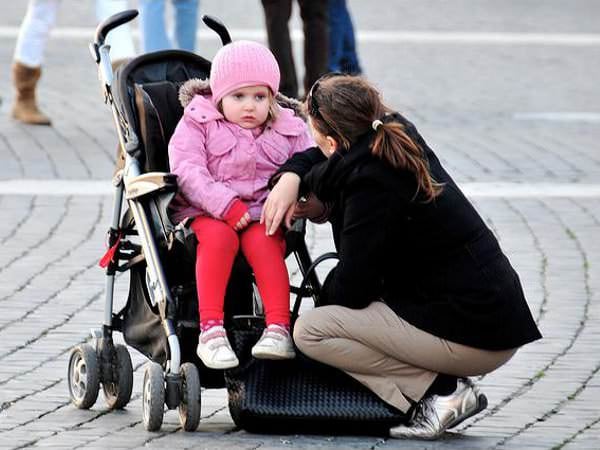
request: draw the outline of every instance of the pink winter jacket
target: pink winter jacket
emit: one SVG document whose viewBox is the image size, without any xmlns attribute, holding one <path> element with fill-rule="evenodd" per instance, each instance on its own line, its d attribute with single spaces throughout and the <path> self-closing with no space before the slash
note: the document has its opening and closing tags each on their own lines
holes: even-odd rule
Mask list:
<svg viewBox="0 0 600 450">
<path fill-rule="evenodd" d="M 251 219 L 256 220 L 260 219 L 261 210 L 268 193 L 267 182 L 283 162 L 294 154 L 315 145 L 303 120 L 295 115 L 291 109 L 280 107 L 278 118 L 272 123 L 267 123 L 262 133 L 257 136 L 253 132 L 225 120 L 213 103 L 210 95 L 195 95 L 184 110 L 184 114 L 177 126 L 169 144 L 169 160 L 171 172 L 177 175 L 179 194 L 173 205 L 175 222 L 188 217 L 203 215 L 222 220 L 235 200 L 239 199 L 247 205 Z"/>
</svg>

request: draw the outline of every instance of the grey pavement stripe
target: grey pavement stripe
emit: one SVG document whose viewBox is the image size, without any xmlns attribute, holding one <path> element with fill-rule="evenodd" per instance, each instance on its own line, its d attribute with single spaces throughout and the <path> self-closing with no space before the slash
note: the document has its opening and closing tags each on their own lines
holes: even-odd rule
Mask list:
<svg viewBox="0 0 600 450">
<path fill-rule="evenodd" d="M 524 112 L 522 113 L 517 113 L 513 114 L 513 118 L 517 120 L 536 120 L 541 121 L 564 122 L 587 122 L 596 123 L 600 122 L 600 112 Z"/>
<path fill-rule="evenodd" d="M 421 31 L 385 30 L 357 30 L 357 39 L 364 43 L 396 43 L 405 42 L 418 43 L 471 44 L 532 45 L 595 46 L 600 45 L 600 33 L 540 33 L 518 32 Z M 94 32 L 94 28 L 78 27 L 60 27 L 52 31 L 52 38 L 59 39 L 92 39 Z M 262 29 L 230 29 L 230 33 L 238 39 L 266 40 L 266 32 Z M 14 26 L 1 26 L 0 31 L 0 38 L 9 38 L 16 39 L 19 28 Z M 218 38 L 213 31 L 204 30 L 197 33 L 199 39 L 217 40 Z M 291 32 L 292 40 L 302 42 L 304 38 L 302 31 L 294 28 Z M 139 36 L 138 31 L 133 31 L 133 36 Z"/>
<path fill-rule="evenodd" d="M 480 198 L 541 198 L 564 197 L 572 198 L 589 197 L 600 197 L 600 184 L 584 183 L 551 183 L 547 182 L 527 183 L 505 182 L 466 182 L 459 184 L 464 193 L 469 197 Z M 32 195 L 55 196 L 65 196 L 69 195 L 88 196 L 109 195 L 114 192 L 110 181 L 100 180 L 26 179 L 0 180 L 0 195 Z"/>
</svg>

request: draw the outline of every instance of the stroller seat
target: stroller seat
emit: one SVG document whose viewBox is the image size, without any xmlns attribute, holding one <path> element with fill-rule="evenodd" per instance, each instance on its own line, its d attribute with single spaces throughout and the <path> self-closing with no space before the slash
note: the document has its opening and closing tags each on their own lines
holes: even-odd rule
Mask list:
<svg viewBox="0 0 600 450">
<path fill-rule="evenodd" d="M 122 105 L 124 114 L 139 139 L 136 157 L 143 167 L 142 174 L 135 179 L 156 174 L 155 178 L 166 177 L 169 171 L 168 142 L 184 112 L 179 100 L 179 87 L 190 78 L 207 78 L 210 71 L 210 62 L 199 56 L 179 50 L 169 50 L 141 56 L 120 67 L 116 72 L 117 90 L 115 97 L 117 104 Z M 171 289 L 174 294 L 177 312 L 174 322 L 179 330 L 182 361 L 191 361 L 200 368 L 203 385 L 210 387 L 224 387 L 222 371 L 213 371 L 204 367 L 195 353 L 199 329 L 194 267 L 197 240 L 190 230 L 179 230 L 179 240 L 173 239 L 176 224 L 171 223 L 168 206 L 176 191 L 165 185 L 165 189 L 150 193 L 145 200 L 149 218 L 161 255 L 161 262 Z M 117 329 L 123 332 L 126 342 L 160 364 L 164 364 L 168 357 L 168 345 L 160 330 L 160 316 L 149 300 L 150 294 L 146 285 L 144 265 L 131 268 L 131 283 L 127 306 L 118 315 L 121 320 Z M 233 316 L 256 314 L 256 300 L 252 286 L 253 278 L 251 269 L 240 251 L 235 263 L 225 299 L 226 326 Z M 308 255 L 304 245 L 305 221 L 298 221 L 292 230 L 286 232 L 286 257 L 299 248 Z M 133 219 L 127 210 L 121 228 L 134 227 Z"/>
</svg>

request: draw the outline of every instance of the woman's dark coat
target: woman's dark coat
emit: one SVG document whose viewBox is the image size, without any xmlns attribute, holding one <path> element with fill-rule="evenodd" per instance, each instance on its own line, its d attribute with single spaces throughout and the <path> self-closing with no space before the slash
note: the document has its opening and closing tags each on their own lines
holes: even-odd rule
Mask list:
<svg viewBox="0 0 600 450">
<path fill-rule="evenodd" d="M 291 171 L 303 176 L 306 187 L 324 201 L 334 203 L 330 219 L 340 261 L 324 286 L 325 302 L 355 308 L 362 308 L 380 298 L 402 318 L 417 327 L 444 339 L 482 349 L 500 350 L 518 347 L 541 337 L 527 305 L 518 276 L 501 250 L 495 237 L 443 167 L 412 124 L 397 113 L 385 120 L 394 120 L 403 124 L 408 135 L 424 150 L 433 178 L 444 185 L 442 193 L 431 202 L 426 202 L 417 188 L 416 179 L 412 172 L 392 168 L 389 164 L 372 155 L 369 147 L 375 133 L 370 132 L 362 136 L 347 152 L 339 151 L 326 161 L 317 148 L 295 155 L 278 172 Z"/>
</svg>

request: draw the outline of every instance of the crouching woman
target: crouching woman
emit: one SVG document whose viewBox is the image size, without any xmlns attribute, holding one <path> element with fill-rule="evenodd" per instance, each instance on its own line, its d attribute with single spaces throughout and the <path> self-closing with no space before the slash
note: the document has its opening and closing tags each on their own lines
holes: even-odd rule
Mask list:
<svg viewBox="0 0 600 450">
<path fill-rule="evenodd" d="M 280 168 L 279 177 L 262 211 L 267 230 L 275 230 L 282 219 L 298 215 L 296 200 L 302 179 L 312 194 L 331 207 L 329 218 L 340 262 L 323 285 L 325 305 L 303 313 L 294 327 L 294 340 L 301 351 L 312 358 L 345 371 L 390 404 L 407 414 L 412 419 L 389 430 L 392 437 L 433 439 L 487 407 L 486 397 L 468 377 L 486 374 L 505 364 L 520 347 L 541 337 L 526 302 L 518 276 L 501 249 L 495 237 L 410 121 L 385 107 L 377 90 L 362 78 L 334 74 L 316 82 L 306 100 L 310 126 L 319 148 L 296 155 Z"/>
</svg>

